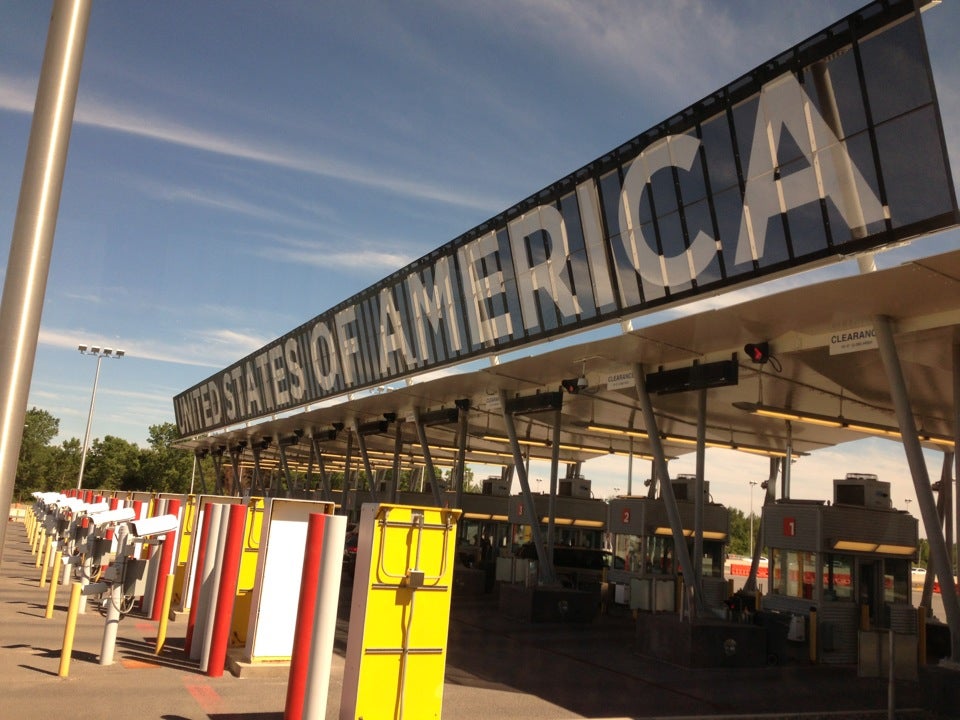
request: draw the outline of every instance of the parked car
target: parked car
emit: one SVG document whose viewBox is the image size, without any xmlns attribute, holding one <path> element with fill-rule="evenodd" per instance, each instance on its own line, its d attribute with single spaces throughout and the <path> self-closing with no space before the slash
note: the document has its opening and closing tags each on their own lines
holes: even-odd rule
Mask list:
<svg viewBox="0 0 960 720">
<path fill-rule="evenodd" d="M 600 582 L 604 569 L 625 569 L 626 565 L 624 559 L 607 550 L 565 546 L 553 546 L 553 564 L 559 581 L 566 587 L 582 587 L 586 585 L 595 585 Z M 532 543 L 526 543 L 520 548 L 518 556 L 523 559 L 537 559 L 536 549 Z"/>
<path fill-rule="evenodd" d="M 359 534 L 358 530 L 354 529 L 347 532 L 345 538 L 343 554 L 343 560 L 342 573 L 352 578 L 355 570 Z"/>
</svg>

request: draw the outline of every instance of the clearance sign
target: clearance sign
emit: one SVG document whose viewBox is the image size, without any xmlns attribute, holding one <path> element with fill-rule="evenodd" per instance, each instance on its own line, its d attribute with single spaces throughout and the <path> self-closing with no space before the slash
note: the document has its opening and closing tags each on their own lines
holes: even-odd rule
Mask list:
<svg viewBox="0 0 960 720">
<path fill-rule="evenodd" d="M 185 436 L 307 404 L 326 397 L 382 384 L 430 369 L 558 336 L 783 273 L 957 224 L 958 213 L 919 13 L 911 0 L 875 2 L 603 156 L 174 398 L 178 428 Z"/>
</svg>

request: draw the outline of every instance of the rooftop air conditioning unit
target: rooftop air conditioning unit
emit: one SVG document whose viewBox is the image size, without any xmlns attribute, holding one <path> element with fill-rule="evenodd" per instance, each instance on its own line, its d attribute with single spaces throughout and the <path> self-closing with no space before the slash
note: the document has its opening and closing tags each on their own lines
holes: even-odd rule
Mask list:
<svg viewBox="0 0 960 720">
<path fill-rule="evenodd" d="M 890 494 L 890 483 L 879 481 L 875 475 L 850 473 L 843 479 L 834 479 L 834 504 L 851 505 L 875 509 L 890 509 L 892 505 Z"/>
<path fill-rule="evenodd" d="M 498 477 L 491 477 L 482 481 L 482 495 L 505 496 L 509 496 L 510 492 L 510 484 Z"/>
<path fill-rule="evenodd" d="M 564 496 L 582 498 L 591 498 L 591 481 L 583 478 L 574 478 L 572 479 L 564 479 L 559 481 L 558 496 Z"/>
<path fill-rule="evenodd" d="M 694 502 L 696 493 L 696 476 L 692 475 L 678 475 L 671 483 L 676 501 L 683 501 Z M 705 499 L 709 498 L 709 481 L 704 481 L 703 485 L 704 497 Z"/>
</svg>

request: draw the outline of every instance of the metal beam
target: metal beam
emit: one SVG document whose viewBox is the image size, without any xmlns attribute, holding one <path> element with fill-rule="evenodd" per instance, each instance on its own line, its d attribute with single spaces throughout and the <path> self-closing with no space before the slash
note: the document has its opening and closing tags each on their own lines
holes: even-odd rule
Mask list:
<svg viewBox="0 0 960 720">
<path fill-rule="evenodd" d="M 393 457 L 392 468 L 392 485 L 389 493 L 390 503 L 396 504 L 398 500 L 401 466 L 400 458 L 402 449 L 403 434 L 402 431 L 403 420 L 398 418 L 395 424 L 395 433 Z"/>
<path fill-rule="evenodd" d="M 442 507 L 442 497 L 440 491 L 439 483 L 435 473 L 431 452 L 426 434 L 425 427 L 419 409 L 415 408 L 413 412 L 416 430 L 423 457 L 426 475 L 430 479 L 431 491 L 433 498 L 435 507 Z"/>
<path fill-rule="evenodd" d="M 466 451 L 468 432 L 468 418 L 469 409 L 461 406 L 458 410 L 457 453 L 455 465 L 455 497 L 456 507 L 462 507 L 462 500 L 464 489 L 464 483 Z"/>
<path fill-rule="evenodd" d="M 546 539 L 546 551 L 549 555 L 552 563 L 555 543 L 555 531 L 556 501 L 558 486 L 560 432 L 562 420 L 562 410 L 558 407 L 554 412 L 552 434 L 550 476 L 548 506 L 548 519 Z"/>
<path fill-rule="evenodd" d="M 378 498 L 375 486 L 376 480 L 376 476 L 370 463 L 364 435 L 359 432 L 359 425 L 356 428 L 357 443 L 367 479 L 367 484 L 371 502 L 378 503 Z"/>
<path fill-rule="evenodd" d="M 765 484 L 765 493 L 762 507 L 775 501 L 776 478 L 781 464 L 781 459 L 770 457 L 769 462 L 769 469 L 768 478 Z M 759 561 L 762 552 L 763 542 L 755 542 L 749 574 L 744 586 L 744 591 L 748 593 L 756 592 Z M 759 538 L 763 538 L 763 512 L 761 507 L 760 519 L 757 534 Z"/>
<path fill-rule="evenodd" d="M 706 425 L 707 402 L 706 389 L 702 389 L 698 391 L 697 406 L 697 438 L 695 466 L 696 479 L 695 484 L 694 513 L 694 549 L 693 566 L 696 577 L 702 577 L 703 544 L 703 526 L 705 473 Z"/>
<path fill-rule="evenodd" d="M 634 366 L 634 381 L 649 441 L 661 487 L 660 496 L 664 503 L 674 542 L 674 559 L 680 568 L 693 568 L 683 533 L 682 522 L 667 467 L 667 463 L 649 394 L 646 387 L 645 374 L 642 366 L 638 362 Z M 702 596 L 700 579 L 691 571 L 692 577 L 684 577 L 684 582 L 693 589 L 693 607 L 690 612 L 695 616 L 702 615 Z"/>
<path fill-rule="evenodd" d="M 552 560 L 552 553 L 548 554 L 545 548 L 539 521 L 539 515 L 535 506 L 530 488 L 527 470 L 517 437 L 513 414 L 509 408 L 505 390 L 500 390 L 500 400 L 504 424 L 514 459 L 514 468 L 519 480 L 524 504 L 530 514 L 531 530 L 538 559 L 539 577 L 544 585 L 556 585 L 556 577 Z"/>
<path fill-rule="evenodd" d="M 91 0 L 54 0 L 38 86 L 20 191 L 7 263 L 0 310 L 0 385 L 3 389 L 3 400 L 0 412 L 0 514 L 7 518 L 13 494 L 51 256 L 91 6 Z M 0 525 L 0 560 L 7 526 L 5 522 Z"/>
<path fill-rule="evenodd" d="M 878 316 L 873 320 L 880 353 L 887 376 L 901 434 L 902 442 L 913 481 L 922 518 L 927 535 L 931 556 L 940 584 L 944 609 L 951 636 L 951 661 L 960 662 L 960 612 L 952 569 L 940 524 L 920 443 L 893 334 L 891 319 L 885 316 Z"/>
</svg>

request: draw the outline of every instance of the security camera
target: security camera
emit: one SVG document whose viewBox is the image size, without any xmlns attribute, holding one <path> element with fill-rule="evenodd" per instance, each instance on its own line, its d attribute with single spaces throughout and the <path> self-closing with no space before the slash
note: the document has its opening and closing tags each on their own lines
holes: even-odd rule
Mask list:
<svg viewBox="0 0 960 720">
<path fill-rule="evenodd" d="M 100 502 L 96 503 L 84 504 L 76 510 L 78 510 L 92 516 L 96 514 L 105 512 L 109 510 L 109 503 L 105 502 Z"/>
<path fill-rule="evenodd" d="M 65 496 L 55 502 L 57 510 L 62 511 L 68 511 L 75 513 L 85 509 L 87 504 L 78 498 L 70 498 Z"/>
<path fill-rule="evenodd" d="M 132 534 L 139 538 L 146 538 L 159 536 L 178 529 L 179 525 L 179 518 L 175 515 L 169 514 L 149 518 L 134 520 L 129 523 Z"/>
<path fill-rule="evenodd" d="M 587 387 L 588 383 L 587 378 L 582 374 L 577 380 L 577 388 L 583 389 Z"/>
<path fill-rule="evenodd" d="M 134 519 L 136 514 L 134 509 L 129 507 L 125 507 L 96 513 L 91 515 L 91 519 L 95 527 L 100 527 L 109 524 L 115 524 L 130 521 Z"/>
</svg>

